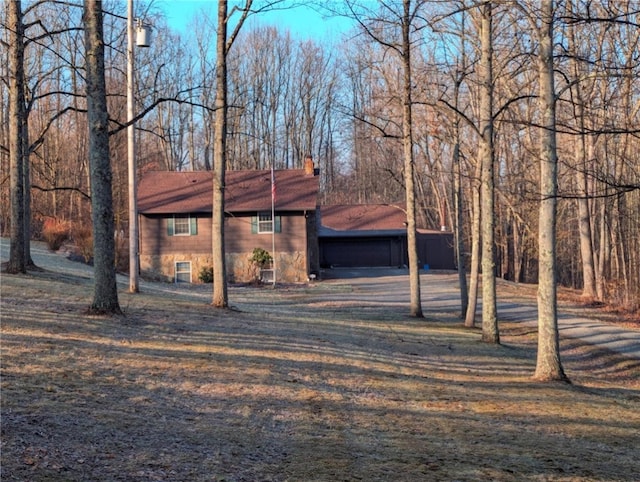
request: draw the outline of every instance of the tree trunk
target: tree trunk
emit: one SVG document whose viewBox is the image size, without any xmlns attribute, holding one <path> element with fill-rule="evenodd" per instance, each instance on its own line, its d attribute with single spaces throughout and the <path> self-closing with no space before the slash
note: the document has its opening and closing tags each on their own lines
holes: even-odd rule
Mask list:
<svg viewBox="0 0 640 482">
<path fill-rule="evenodd" d="M 523 258 L 522 233 L 517 218 L 514 216 L 511 220 L 513 243 L 513 269 L 514 281 L 518 283 L 522 282 L 522 268 Z"/>
<path fill-rule="evenodd" d="M 21 4 L 20 0 L 10 0 L 7 5 L 8 11 L 9 45 L 9 151 L 10 173 L 10 201 L 11 205 L 10 218 L 10 253 L 6 271 L 10 273 L 26 273 L 25 233 L 24 190 L 24 158 L 23 125 L 25 121 L 24 78 L 24 26 L 22 20 Z"/>
<path fill-rule="evenodd" d="M 578 40 L 576 36 L 576 28 L 574 27 L 570 30 L 569 41 L 569 46 L 573 53 L 571 64 L 573 76 L 576 85 L 572 88 L 575 101 L 575 112 L 581 135 L 576 139 L 577 145 L 574 158 L 576 178 L 578 218 L 578 229 L 583 279 L 583 289 L 582 296 L 587 299 L 592 300 L 596 299 L 595 272 L 595 264 L 593 252 L 592 227 L 589 203 L 589 194 L 587 174 L 587 169 L 593 154 L 591 147 L 587 148 L 588 139 L 586 132 L 585 103 L 580 80 L 582 76 L 578 63 Z M 574 9 L 571 3 L 568 8 Z"/>
<path fill-rule="evenodd" d="M 466 325 L 466 318 L 469 307 L 469 290 L 466 271 L 467 253 L 465 242 L 464 213 L 463 204 L 464 193 L 462 179 L 462 162 L 460 153 L 461 145 L 460 117 L 456 111 L 454 124 L 454 147 L 452 163 L 454 223 L 458 277 L 460 289 L 461 319 L 465 319 Z M 459 111 L 460 95 L 460 88 L 466 74 L 467 66 L 465 47 L 466 40 L 465 27 L 466 14 L 462 14 L 462 25 L 461 46 L 460 51 L 461 55 L 455 75 L 454 94 L 454 100 L 455 110 Z M 475 316 L 471 320 L 471 326 L 475 325 Z M 475 295 L 477 299 L 477 289 Z"/>
<path fill-rule="evenodd" d="M 213 204 L 212 233 L 213 289 L 212 305 L 216 307 L 224 308 L 228 307 L 228 295 L 226 275 L 225 247 L 224 236 L 224 206 L 226 155 L 227 80 L 227 68 L 226 64 L 227 48 L 227 0 L 219 0 L 218 7 L 217 55 L 216 64 L 216 87 L 214 137 Z"/>
<path fill-rule="evenodd" d="M 482 267 L 482 340 L 491 343 L 500 343 L 497 318 L 495 266 L 495 227 L 494 170 L 493 114 L 493 76 L 492 65 L 493 61 L 492 34 L 492 7 L 491 2 L 486 2 L 480 7 L 482 12 L 481 25 L 481 59 L 479 67 L 480 73 L 480 131 L 481 135 L 480 148 L 480 160 L 482 167 L 481 177 Z"/>
<path fill-rule="evenodd" d="M 453 169 L 455 223 L 454 227 L 455 231 L 456 255 L 457 259 L 458 277 L 460 289 L 461 313 L 460 317 L 465 319 L 469 303 L 469 294 L 466 273 L 466 251 L 465 247 L 463 206 L 462 199 L 463 195 L 461 179 L 460 153 L 459 132 L 459 121 L 456 119 L 456 142 L 454 146 L 453 161 Z"/>
<path fill-rule="evenodd" d="M 403 143 L 407 214 L 407 240 L 410 286 L 410 315 L 419 318 L 423 317 L 421 302 L 420 279 L 417 248 L 414 171 L 415 166 L 413 150 L 412 111 L 411 58 L 410 27 L 410 0 L 403 0 L 404 14 L 402 21 L 402 55 L 404 80 L 403 87 Z"/>
<path fill-rule="evenodd" d="M 607 225 L 607 199 L 605 198 L 599 200 L 599 240 L 600 242 L 596 267 L 596 287 L 597 299 L 605 301 L 606 295 L 605 291 L 606 281 L 606 276 L 605 269 L 607 262 L 609 251 L 609 233 Z M 604 188 L 604 194 L 606 197 L 609 193 L 608 188 Z"/>
<path fill-rule="evenodd" d="M 466 312 L 465 319 L 465 326 L 471 328 L 475 326 L 479 283 L 480 262 L 481 240 L 481 208 L 480 189 L 478 183 L 480 175 L 481 164 L 478 160 L 474 178 L 471 183 L 470 190 L 472 198 L 471 241 L 471 259 L 469 289 L 469 301 Z"/>
<path fill-rule="evenodd" d="M 120 314 L 116 281 L 115 260 L 114 219 L 112 193 L 112 175 L 110 161 L 109 141 L 104 62 L 104 51 L 102 5 L 101 0 L 85 0 L 84 13 L 86 60 L 87 107 L 89 131 L 89 151 L 93 232 L 94 266 L 94 297 L 90 312 L 102 314 Z"/>
<path fill-rule="evenodd" d="M 583 289 L 582 296 L 587 299 L 592 300 L 597 299 L 595 276 L 595 264 L 593 250 L 591 218 L 590 214 L 587 183 L 587 173 L 586 175 L 587 164 L 585 156 L 585 148 L 584 144 L 587 140 L 584 134 L 578 140 L 579 146 L 576 152 L 577 169 L 576 170 L 576 180 L 578 193 L 579 197 L 577 201 L 578 207 L 578 226 L 583 278 Z M 581 105 L 579 112 L 584 111 Z"/>
<path fill-rule="evenodd" d="M 569 381 L 564 373 L 560 359 L 558 326 L 557 322 L 556 245 L 557 163 L 555 97 L 553 51 L 553 33 L 554 13 L 553 0 L 543 0 L 540 11 L 539 48 L 538 62 L 539 74 L 539 100 L 541 116 L 540 151 L 540 183 L 541 195 L 539 213 L 539 274 L 538 297 L 538 340 L 537 361 L 534 378 L 543 381 Z"/>
<path fill-rule="evenodd" d="M 23 146 L 22 151 L 23 199 L 24 245 L 23 255 L 25 264 L 27 268 L 35 268 L 36 266 L 31 257 L 31 196 L 30 151 L 31 147 L 30 145 L 29 132 L 28 111 L 25 109 L 22 125 L 22 142 Z"/>
</svg>

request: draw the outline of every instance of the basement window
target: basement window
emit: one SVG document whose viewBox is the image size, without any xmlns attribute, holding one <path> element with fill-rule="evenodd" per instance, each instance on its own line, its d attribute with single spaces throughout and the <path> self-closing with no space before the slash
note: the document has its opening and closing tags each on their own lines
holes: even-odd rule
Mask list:
<svg viewBox="0 0 640 482">
<path fill-rule="evenodd" d="M 175 283 L 191 283 L 191 262 L 187 261 L 181 262 L 175 262 Z"/>
</svg>

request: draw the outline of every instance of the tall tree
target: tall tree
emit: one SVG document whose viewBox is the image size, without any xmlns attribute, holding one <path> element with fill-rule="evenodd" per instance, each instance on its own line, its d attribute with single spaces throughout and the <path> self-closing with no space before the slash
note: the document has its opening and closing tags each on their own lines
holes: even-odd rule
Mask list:
<svg viewBox="0 0 640 482">
<path fill-rule="evenodd" d="M 465 320 L 465 325 L 471 327 L 475 326 L 475 315 L 477 292 L 477 271 L 473 295 L 473 308 L 469 308 L 469 290 L 467 282 L 467 275 L 464 220 L 463 205 L 463 198 L 461 146 L 461 118 L 454 112 L 455 117 L 453 123 L 453 134 L 454 138 L 452 170 L 453 186 L 453 204 L 455 216 L 454 226 L 456 253 L 461 304 L 461 318 Z M 462 10 L 461 15 L 460 27 L 461 31 L 459 53 L 456 59 L 456 65 L 454 73 L 454 106 L 457 112 L 460 107 L 461 86 L 467 74 L 466 37 L 466 11 Z M 468 317 L 468 312 L 473 310 L 473 316 Z"/>
<path fill-rule="evenodd" d="M 94 298 L 90 308 L 90 312 L 102 314 L 120 314 L 116 281 L 113 201 L 112 196 L 112 175 L 110 162 L 108 114 L 106 96 L 102 0 L 85 0 L 84 5 L 83 20 L 85 27 L 86 73 L 86 88 L 89 131 L 89 151 L 93 232 L 94 268 Z"/>
<path fill-rule="evenodd" d="M 226 139 L 227 133 L 227 56 L 229 51 L 250 11 L 253 0 L 247 0 L 241 11 L 241 15 L 231 35 L 227 39 L 227 27 L 229 20 L 227 12 L 227 0 L 219 0 L 217 16 L 218 24 L 216 51 L 216 89 L 215 106 L 216 114 L 214 128 L 214 150 L 212 234 L 213 290 L 213 306 L 221 308 L 228 308 L 228 291 L 227 287 L 224 232 L 225 173 L 227 165 Z"/>
<path fill-rule="evenodd" d="M 543 381 L 567 381 L 560 358 L 557 311 L 556 256 L 556 232 L 558 165 L 556 138 L 556 121 L 553 48 L 554 42 L 554 0 L 542 0 L 539 16 L 538 38 L 539 42 L 538 62 L 539 84 L 539 105 L 541 114 L 540 151 L 540 195 L 538 244 L 539 248 L 538 321 L 538 341 L 537 360 L 534 378 Z"/>
<path fill-rule="evenodd" d="M 403 7 L 401 20 L 402 32 L 402 42 L 399 50 L 402 58 L 403 74 L 403 93 L 402 97 L 403 105 L 402 137 L 403 143 L 407 217 L 407 241 L 409 268 L 410 294 L 410 315 L 416 317 L 423 317 L 421 301 L 420 283 L 417 244 L 415 187 L 415 168 L 413 138 L 412 111 L 413 106 L 412 97 L 412 73 L 411 54 L 412 46 L 411 37 L 414 19 L 416 18 L 420 2 L 412 7 L 412 0 L 403 0 Z"/>
<path fill-rule="evenodd" d="M 470 222 L 471 240 L 471 254 L 468 304 L 465 314 L 465 326 L 474 328 L 476 320 L 477 301 L 479 288 L 481 253 L 481 211 L 480 184 L 481 162 L 476 162 L 475 172 L 470 181 L 467 194 L 471 199 L 471 218 Z"/>
<path fill-rule="evenodd" d="M 24 27 L 20 0 L 9 0 L 8 5 L 9 47 L 9 130 L 10 188 L 11 217 L 10 238 L 10 257 L 6 268 L 8 273 L 25 273 L 27 266 L 27 254 L 25 248 L 26 235 L 25 230 L 25 189 L 24 178 L 25 172 L 24 159 L 26 112 L 24 90 L 25 84 L 24 61 Z"/>
<path fill-rule="evenodd" d="M 589 162 L 587 144 L 594 142 L 593 137 L 586 134 L 587 120 L 586 106 L 588 87 L 584 85 L 588 77 L 584 75 L 580 59 L 588 58 L 581 51 L 580 41 L 578 37 L 578 25 L 568 25 L 568 47 L 572 55 L 570 59 L 570 74 L 573 83 L 571 88 L 574 106 L 575 118 L 578 125 L 579 134 L 574 152 L 576 169 L 577 209 L 578 232 L 582 267 L 583 289 L 582 296 L 589 300 L 597 299 L 595 274 L 594 243 L 592 235 L 592 222 L 589 195 L 588 177 L 587 172 Z M 567 17 L 577 17 L 576 7 L 573 1 L 567 1 Z M 593 85 L 592 81 L 588 84 Z"/>
<path fill-rule="evenodd" d="M 409 268 L 410 298 L 410 316 L 423 318 L 419 270 L 419 263 L 417 247 L 415 167 L 413 132 L 413 110 L 412 51 L 415 46 L 415 34 L 425 26 L 420 24 L 420 13 L 425 0 L 402 0 L 402 6 L 395 5 L 391 2 L 379 2 L 379 12 L 374 11 L 367 5 L 361 2 L 349 0 L 346 4 L 351 17 L 355 19 L 367 36 L 386 50 L 397 55 L 401 63 L 401 90 L 402 118 L 401 131 L 403 163 L 403 174 L 407 219 L 407 245 Z"/>
<path fill-rule="evenodd" d="M 226 273 L 224 230 L 224 209 L 226 154 L 227 100 L 227 0 L 218 0 L 218 23 L 216 55 L 216 87 L 215 108 L 216 112 L 214 128 L 214 148 L 213 191 L 212 235 L 213 289 L 213 298 L 212 302 L 215 307 L 226 308 L 228 304 L 228 295 Z"/>
<path fill-rule="evenodd" d="M 491 343 L 500 343 L 497 317 L 495 266 L 495 203 L 494 156 L 493 73 L 493 23 L 492 1 L 485 1 L 480 5 L 481 15 L 480 41 L 481 45 L 481 57 L 479 66 L 480 74 L 480 114 L 479 119 L 480 143 L 481 183 L 482 266 L 482 340 Z"/>
</svg>

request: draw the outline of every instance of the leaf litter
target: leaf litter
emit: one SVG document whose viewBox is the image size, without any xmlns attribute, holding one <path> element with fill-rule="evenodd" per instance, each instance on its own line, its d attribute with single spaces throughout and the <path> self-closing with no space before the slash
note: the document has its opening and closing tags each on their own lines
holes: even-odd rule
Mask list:
<svg viewBox="0 0 640 482">
<path fill-rule="evenodd" d="M 501 323 L 502 346 L 481 343 L 478 330 L 468 330 L 445 310 L 420 321 L 406 316 L 405 308 L 354 302 L 334 295 L 351 291 L 348 283 L 276 288 L 232 287 L 229 294 L 235 310 L 216 310 L 195 295 L 203 286 L 187 290 L 152 290 L 134 295 L 120 293 L 125 316 L 109 318 L 86 316 L 84 309 L 92 294 L 90 280 L 66 278 L 46 272 L 2 277 L 2 425 L 1 460 L 3 480 L 226 481 L 353 481 L 478 480 L 631 481 L 640 473 L 640 391 L 639 362 L 574 340 L 562 340 L 563 365 L 574 384 L 538 384 L 531 379 L 535 366 L 535 334 L 515 323 Z"/>
</svg>

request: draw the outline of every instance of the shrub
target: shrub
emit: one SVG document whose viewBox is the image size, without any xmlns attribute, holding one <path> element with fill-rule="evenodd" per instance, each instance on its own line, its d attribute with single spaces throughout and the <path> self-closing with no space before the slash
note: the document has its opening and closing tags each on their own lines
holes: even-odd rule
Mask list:
<svg viewBox="0 0 640 482">
<path fill-rule="evenodd" d="M 71 237 L 73 241 L 78 254 L 81 255 L 85 263 L 89 263 L 93 256 L 93 238 L 92 227 L 76 223 L 72 229 Z"/>
<path fill-rule="evenodd" d="M 205 266 L 201 268 L 199 275 L 199 280 L 204 283 L 212 283 L 213 281 L 213 267 L 207 266 Z"/>
<path fill-rule="evenodd" d="M 250 261 L 256 264 L 259 268 L 263 268 L 267 265 L 271 263 L 273 259 L 269 252 L 261 248 L 254 248 Z"/>
<path fill-rule="evenodd" d="M 53 218 L 47 218 L 44 222 L 42 230 L 43 238 L 50 250 L 57 251 L 60 249 L 64 242 L 70 238 L 70 224 L 68 221 L 60 220 Z"/>
</svg>

